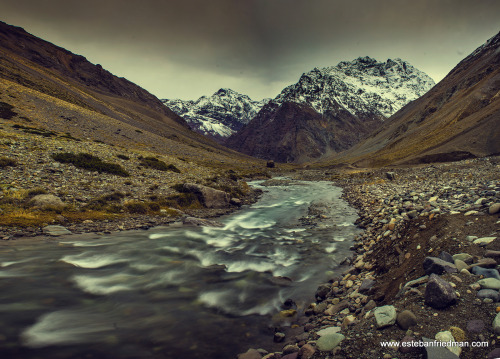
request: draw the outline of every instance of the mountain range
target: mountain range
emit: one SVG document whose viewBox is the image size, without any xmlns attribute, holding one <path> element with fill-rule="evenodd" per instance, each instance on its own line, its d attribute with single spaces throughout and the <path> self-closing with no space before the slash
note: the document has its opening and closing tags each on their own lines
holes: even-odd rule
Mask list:
<svg viewBox="0 0 500 359">
<path fill-rule="evenodd" d="M 319 159 L 325 155 L 346 150 L 377 128 L 390 116 L 408 103 L 420 97 L 435 85 L 430 77 L 407 62 L 400 59 L 379 62 L 369 57 L 362 57 L 349 62 L 341 62 L 335 66 L 320 69 L 316 68 L 302 75 L 297 83 L 287 87 L 274 99 L 264 106 L 254 119 L 240 131 L 228 138 L 226 145 L 239 151 L 256 157 L 271 159 L 280 162 L 306 162 Z"/>
<path fill-rule="evenodd" d="M 474 157 L 481 157 L 500 154 L 500 32 L 474 51 L 453 68 L 450 73 L 426 94 L 398 111 L 379 128 L 366 139 L 339 156 L 332 156 L 324 163 L 335 164 L 352 164 L 363 167 L 377 167 L 390 165 L 428 163 L 443 161 L 451 161 Z"/>
<path fill-rule="evenodd" d="M 243 126 L 247 124 L 269 100 L 254 101 L 247 96 L 226 88 L 222 88 L 210 96 L 203 96 L 196 100 L 189 100 L 185 101 L 178 99 L 169 100 L 165 99 L 161 101 L 177 114 L 185 119 L 188 124 L 196 131 L 202 134 L 212 137 L 217 140 L 221 140 L 226 138 L 240 130 Z"/>
<path fill-rule="evenodd" d="M 41 131 L 53 131 L 66 134 L 75 138 L 90 140 L 141 150 L 147 150 L 207 163 L 230 163 L 229 158 L 235 165 L 241 158 L 245 161 L 251 159 L 224 147 L 214 141 L 191 130 L 185 120 L 173 112 L 157 98 L 144 89 L 129 81 L 111 74 L 100 65 L 93 64 L 83 57 L 28 33 L 24 29 L 0 22 L 0 101 L 3 108 L 11 109 L 16 115 L 11 119 L 19 126 L 34 128 Z"/>
<path fill-rule="evenodd" d="M 230 130 L 218 134 L 219 140 L 231 132 L 226 144 L 236 150 L 257 157 L 283 162 L 314 163 L 318 166 L 353 165 L 359 167 L 374 167 L 434 162 L 500 154 L 500 34 L 497 34 L 464 59 L 435 87 L 429 77 L 403 60 L 397 59 L 379 62 L 367 56 L 322 69 L 317 68 L 302 75 L 297 83 L 286 88 L 275 98 L 266 103 L 254 101 L 229 89 L 221 89 L 211 96 L 192 102 L 210 118 L 221 108 L 225 114 L 220 121 Z M 0 22 L 0 110 L 3 123 L 33 131 L 54 131 L 74 138 L 148 151 L 209 165 L 231 167 L 259 163 L 192 130 L 188 123 L 156 97 L 128 80 L 113 75 L 101 66 L 90 63 L 86 58 L 31 35 L 22 29 Z"/>
</svg>

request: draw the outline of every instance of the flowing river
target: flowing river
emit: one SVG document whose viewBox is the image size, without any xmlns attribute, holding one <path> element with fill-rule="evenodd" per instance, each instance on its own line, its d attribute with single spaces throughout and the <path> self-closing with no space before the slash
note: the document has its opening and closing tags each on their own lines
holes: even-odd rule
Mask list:
<svg viewBox="0 0 500 359">
<path fill-rule="evenodd" d="M 251 183 L 265 191 L 259 202 L 219 219 L 223 226 L 219 228 L 175 225 L 142 231 L 128 231 L 104 235 L 76 235 L 47 240 L 19 240 L 0 243 L 0 358 L 174 358 L 195 359 L 236 358 L 236 354 L 249 348 L 272 347 L 273 321 L 285 300 L 291 297 L 297 304 L 299 312 L 311 302 L 317 286 L 335 274 L 340 262 L 348 255 L 353 237 L 360 231 L 353 225 L 357 213 L 340 198 L 341 190 L 327 182 L 294 182 L 290 185 L 261 186 L 259 181 Z"/>
</svg>

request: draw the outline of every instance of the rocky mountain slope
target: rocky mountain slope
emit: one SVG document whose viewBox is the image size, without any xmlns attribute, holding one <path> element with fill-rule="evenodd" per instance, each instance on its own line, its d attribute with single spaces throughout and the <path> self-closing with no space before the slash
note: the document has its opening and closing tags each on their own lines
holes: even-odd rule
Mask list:
<svg viewBox="0 0 500 359">
<path fill-rule="evenodd" d="M 250 160 L 191 130 L 185 121 L 173 112 L 157 98 L 140 87 L 125 79 L 115 76 L 98 65 L 94 65 L 82 57 L 34 36 L 19 28 L 0 22 L 0 100 L 2 108 L 10 109 L 15 115 L 4 117 L 12 125 L 29 127 L 39 130 L 68 134 L 76 138 L 102 142 L 127 148 L 133 148 L 187 158 L 200 162 L 217 164 Z"/>
<path fill-rule="evenodd" d="M 253 156 L 273 159 L 280 162 L 303 162 L 321 158 L 324 154 L 336 153 L 350 147 L 379 126 L 385 119 L 405 105 L 426 93 L 435 84 L 431 78 L 408 63 L 400 59 L 378 62 L 368 56 L 348 62 L 341 62 L 336 66 L 313 70 L 302 75 L 298 82 L 284 89 L 276 98 L 269 102 L 245 128 L 229 138 L 226 144 L 230 147 Z"/>
<path fill-rule="evenodd" d="M 500 33 L 490 39 L 462 61 L 439 83 L 425 95 L 402 109 L 385 122 L 382 127 L 364 141 L 330 163 L 346 162 L 361 166 L 375 166 L 456 160 L 464 158 L 486 156 L 500 153 Z"/>
<path fill-rule="evenodd" d="M 161 101 L 177 114 L 185 119 L 192 129 L 200 133 L 211 137 L 217 140 L 221 140 L 226 138 L 238 131 L 252 119 L 258 112 L 269 100 L 254 101 L 248 97 L 230 89 L 222 88 L 210 96 L 203 96 L 196 100 L 164 99 Z"/>
</svg>

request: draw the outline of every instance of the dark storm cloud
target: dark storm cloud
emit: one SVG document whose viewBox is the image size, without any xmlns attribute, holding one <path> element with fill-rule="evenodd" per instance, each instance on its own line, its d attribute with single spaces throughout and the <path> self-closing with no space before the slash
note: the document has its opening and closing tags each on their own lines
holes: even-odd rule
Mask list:
<svg viewBox="0 0 500 359">
<path fill-rule="evenodd" d="M 403 58 L 434 77 L 441 77 L 476 47 L 500 30 L 500 1 L 426 0 L 422 1 L 392 0 L 379 1 L 369 0 L 334 1 L 320 0 L 194 0 L 162 1 L 156 0 L 136 1 L 98 0 L 76 1 L 19 1 L 3 0 L 1 20 L 25 28 L 32 33 L 83 55 L 120 75 L 131 79 L 161 97 L 191 98 L 213 91 L 222 86 L 231 86 L 256 98 L 275 95 L 286 84 L 296 81 L 300 74 L 316 66 L 332 66 L 342 60 L 368 55 L 383 61 L 391 57 Z"/>
</svg>

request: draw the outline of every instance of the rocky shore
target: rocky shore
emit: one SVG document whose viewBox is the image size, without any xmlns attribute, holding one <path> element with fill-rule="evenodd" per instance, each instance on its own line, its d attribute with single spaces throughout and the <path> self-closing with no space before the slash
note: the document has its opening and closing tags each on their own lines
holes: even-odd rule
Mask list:
<svg viewBox="0 0 500 359">
<path fill-rule="evenodd" d="M 500 276 L 497 268 L 500 260 L 500 158 L 491 157 L 458 162 L 388 170 L 374 170 L 338 174 L 313 172 L 301 175 L 316 179 L 329 178 L 344 189 L 344 198 L 359 211 L 358 225 L 365 230 L 354 241 L 352 257 L 346 259 L 343 275 L 319 286 L 315 294 L 315 301 L 306 308 L 284 309 L 281 316 L 294 316 L 289 328 L 276 328 L 275 340 L 283 344 L 281 352 L 268 352 L 263 349 L 252 349 L 239 355 L 239 359 L 399 358 L 500 358 L 499 338 L 500 333 Z"/>
<path fill-rule="evenodd" d="M 75 233 L 101 232 L 105 233 L 133 229 L 144 229 L 183 220 L 189 217 L 204 218 L 216 217 L 238 209 L 243 204 L 254 203 L 260 194 L 248 187 L 241 177 L 254 175 L 259 171 L 266 175 L 262 169 L 250 170 L 230 169 L 214 166 L 204 166 L 185 158 L 156 154 L 136 149 L 118 147 L 94 141 L 75 139 L 70 136 L 54 138 L 27 134 L 14 128 L 0 128 L 0 241 L 26 237 Z M 70 163 L 62 163 L 54 158 L 58 154 L 78 155 L 83 153 L 92 156 L 112 168 L 120 168 L 126 176 L 109 173 L 104 170 L 80 168 Z M 199 191 L 196 186 L 201 186 L 207 190 Z M 211 203 L 205 203 L 205 197 L 210 199 Z M 190 183 L 193 187 L 184 187 Z"/>
</svg>

